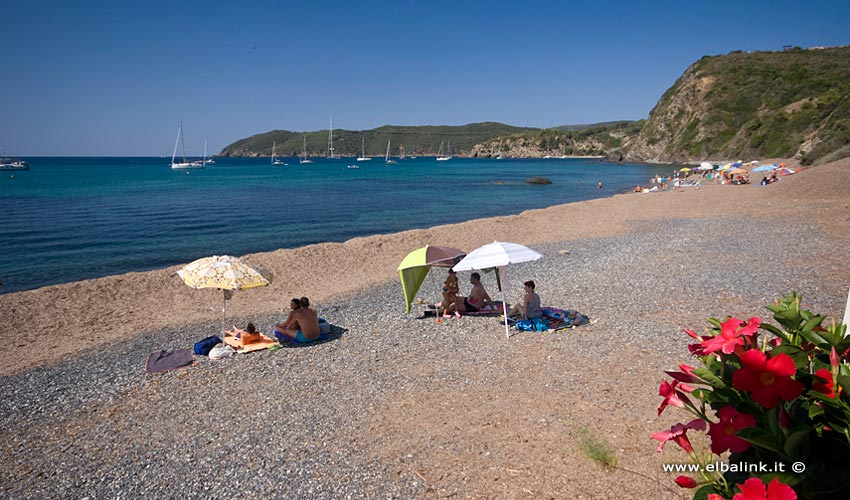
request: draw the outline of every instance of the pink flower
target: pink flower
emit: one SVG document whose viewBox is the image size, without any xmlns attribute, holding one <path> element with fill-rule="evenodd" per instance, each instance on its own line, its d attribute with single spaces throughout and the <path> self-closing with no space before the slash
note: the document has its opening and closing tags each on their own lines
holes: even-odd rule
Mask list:
<svg viewBox="0 0 850 500">
<path fill-rule="evenodd" d="M 652 434 L 652 438 L 660 441 L 658 451 L 661 452 L 666 442 L 672 440 L 688 453 L 693 453 L 693 448 L 686 434 L 687 430 L 691 429 L 698 430 L 705 430 L 706 426 L 705 420 L 695 419 L 687 424 L 677 423 L 668 431 L 657 432 Z"/>
<path fill-rule="evenodd" d="M 757 478 L 749 478 L 742 484 L 737 485 L 742 492 L 733 496 L 733 500 L 797 500 L 797 493 L 788 485 L 780 482 L 778 478 L 774 478 L 766 488 L 762 480 Z"/>
<path fill-rule="evenodd" d="M 740 391 L 747 391 L 751 393 L 752 399 L 768 409 L 773 408 L 777 405 L 779 400 L 790 401 L 800 395 L 803 389 L 803 385 L 790 377 L 797 371 L 793 360 L 785 354 L 779 354 L 768 360 L 765 354 L 755 348 L 744 352 L 739 355 L 743 366 L 733 374 L 733 387 Z"/>
<path fill-rule="evenodd" d="M 730 318 L 721 324 L 721 331 L 719 335 L 705 340 L 701 343 L 704 353 L 708 354 L 719 351 L 725 354 L 730 354 L 736 351 L 736 347 L 744 347 L 746 338 L 755 334 L 761 321 L 758 317 L 752 317 L 745 323 L 739 319 L 735 318 Z"/>
<path fill-rule="evenodd" d="M 816 391 L 824 394 L 831 398 L 835 398 L 834 383 L 833 377 L 829 369 L 823 368 L 818 370 L 814 373 L 815 377 L 822 379 L 825 382 L 817 382 L 813 384 L 812 389 Z"/>
<path fill-rule="evenodd" d="M 718 423 L 711 423 L 708 433 L 711 438 L 711 448 L 712 452 L 719 455 L 727 450 L 737 453 L 742 452 L 750 448 L 750 443 L 740 438 L 736 434 L 740 429 L 756 426 L 756 420 L 753 416 L 738 412 L 733 406 L 725 406 L 716 413 L 719 419 Z"/>
<path fill-rule="evenodd" d="M 694 488 L 698 485 L 696 480 L 688 476 L 681 475 L 677 477 L 676 476 L 675 481 L 680 487 L 689 489 Z"/>
</svg>

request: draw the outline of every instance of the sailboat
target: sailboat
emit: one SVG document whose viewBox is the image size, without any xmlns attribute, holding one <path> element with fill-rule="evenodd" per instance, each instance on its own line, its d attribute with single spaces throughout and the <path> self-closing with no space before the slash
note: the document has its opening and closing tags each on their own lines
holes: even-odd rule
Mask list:
<svg viewBox="0 0 850 500">
<path fill-rule="evenodd" d="M 438 161 L 445 161 L 453 159 L 450 153 L 450 143 L 449 141 L 448 147 L 448 151 L 446 156 L 443 156 L 442 149 L 442 142 L 441 140 L 440 152 L 439 150 L 438 157 L 435 159 Z"/>
<path fill-rule="evenodd" d="M 276 158 L 276 143 L 277 142 L 273 141 L 273 146 L 271 160 L 271 164 L 274 166 L 287 165 L 281 160 Z"/>
<path fill-rule="evenodd" d="M 188 169 L 205 168 L 205 162 L 191 161 L 187 161 L 185 155 L 185 143 L 183 142 L 182 125 L 182 121 L 178 128 L 178 132 L 172 157 L 171 164 L 171 169 Z M 182 148 L 183 152 L 182 161 L 175 163 L 176 153 L 178 144 L 182 144 Z"/>
<path fill-rule="evenodd" d="M 335 159 L 338 157 L 334 154 L 333 137 L 332 114 L 330 117 L 329 135 L 328 144 L 328 159 Z"/>
<path fill-rule="evenodd" d="M 399 160 L 402 160 L 406 158 L 405 155 L 405 149 L 403 145 L 403 144 L 399 147 L 400 151 Z"/>
<path fill-rule="evenodd" d="M 216 163 L 213 158 L 207 158 L 207 148 L 208 138 L 205 137 L 204 158 L 204 164 L 208 165 L 210 164 L 214 164 Z"/>
<path fill-rule="evenodd" d="M 306 142 L 306 134 L 303 138 L 304 142 L 303 143 L 303 149 L 301 158 L 299 161 L 300 164 L 310 164 L 314 163 L 313 161 L 308 159 L 307 155 Z"/>
<path fill-rule="evenodd" d="M 356 161 L 369 161 L 373 158 L 369 157 L 365 157 L 365 137 L 363 137 L 362 140 L 362 156 L 358 157 Z"/>
<path fill-rule="evenodd" d="M 388 140 L 387 150 L 385 159 L 385 163 L 388 165 L 397 164 L 396 160 L 391 160 L 389 156 L 390 146 L 390 140 Z"/>
</svg>

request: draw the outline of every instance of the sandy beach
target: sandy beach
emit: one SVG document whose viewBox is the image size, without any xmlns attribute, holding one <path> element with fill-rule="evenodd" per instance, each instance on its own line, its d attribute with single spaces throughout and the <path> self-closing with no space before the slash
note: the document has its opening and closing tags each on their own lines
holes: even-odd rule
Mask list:
<svg viewBox="0 0 850 500">
<path fill-rule="evenodd" d="M 0 408 L 6 432 L 0 442 L 1 463 L 11 472 L 0 483 L 9 498 L 104 497 L 262 498 L 267 496 L 325 498 L 681 498 L 670 476 L 661 472 L 660 463 L 685 461 L 672 450 L 658 455 L 649 434 L 679 420 L 674 411 L 656 419 L 661 371 L 688 360 L 683 327 L 701 329 L 707 316 L 754 315 L 770 318 L 762 306 L 792 288 L 802 293 L 810 309 L 841 320 L 850 276 L 850 159 L 802 171 L 771 186 L 703 186 L 650 194 L 629 193 L 508 216 L 245 256 L 249 263 L 274 275 L 272 286 L 236 293 L 227 308 L 233 323 L 255 322 L 265 331 L 283 318 L 290 297 L 306 295 L 335 327 L 335 339 L 317 345 L 257 353 L 219 362 L 198 359 L 198 366 L 160 376 L 144 375 L 143 362 L 148 351 L 186 347 L 215 331 L 220 320 L 220 291 L 188 289 L 174 273 L 179 267 L 107 277 L 0 296 L 0 337 L 10 355 L 0 368 Z M 409 251 L 426 244 L 447 245 L 469 250 L 494 240 L 522 243 L 543 252 L 545 259 L 518 268 L 516 279 L 534 278 L 545 304 L 580 310 L 594 323 L 566 333 L 517 335 L 508 340 L 495 318 L 464 318 L 440 323 L 405 315 L 395 267 Z M 602 437 L 618 456 L 616 468 L 603 468 L 585 456 L 579 443 L 587 432 Z M 493 294 L 496 283 L 484 281 Z"/>
</svg>

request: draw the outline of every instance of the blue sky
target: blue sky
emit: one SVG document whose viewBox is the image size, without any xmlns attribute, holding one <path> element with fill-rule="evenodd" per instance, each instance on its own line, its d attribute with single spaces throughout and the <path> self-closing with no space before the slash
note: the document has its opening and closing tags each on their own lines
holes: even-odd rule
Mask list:
<svg viewBox="0 0 850 500">
<path fill-rule="evenodd" d="M 183 121 L 189 153 L 201 154 L 205 136 L 214 152 L 235 140 L 274 129 L 325 130 L 332 112 L 335 128 L 364 129 L 383 125 L 458 124 L 485 121 L 540 127 L 646 117 L 664 91 L 698 58 L 738 50 L 779 50 L 783 45 L 810 46 L 850 45 L 850 1 L 625 2 L 565 1 L 484 2 L 474 1 L 319 2 L 185 1 L 176 2 L 3 0 L 3 36 L 0 40 L 0 155 L 86 155 L 170 155 L 178 123 Z"/>
</svg>

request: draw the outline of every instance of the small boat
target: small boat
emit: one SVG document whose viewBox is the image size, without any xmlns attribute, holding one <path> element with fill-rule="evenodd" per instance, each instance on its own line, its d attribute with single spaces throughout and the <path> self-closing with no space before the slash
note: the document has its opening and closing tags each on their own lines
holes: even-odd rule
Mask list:
<svg viewBox="0 0 850 500">
<path fill-rule="evenodd" d="M 390 145 L 390 141 L 388 140 L 387 150 L 385 159 L 385 163 L 388 165 L 397 164 L 396 160 L 391 160 L 389 157 Z"/>
<path fill-rule="evenodd" d="M 4 158 L 0 158 L 0 170 L 28 170 L 28 164 L 23 160 Z"/>
<path fill-rule="evenodd" d="M 334 154 L 333 137 L 332 114 L 330 117 L 329 129 L 328 150 L 328 159 L 334 159 L 339 158 Z"/>
<path fill-rule="evenodd" d="M 274 166 L 286 165 L 283 161 L 276 158 L 276 143 L 277 142 L 273 141 L 273 146 L 271 160 L 271 164 Z"/>
<path fill-rule="evenodd" d="M 443 143 L 441 140 L 440 150 L 436 159 L 438 161 L 447 161 L 452 159 L 452 157 L 450 151 L 450 142 L 448 145 L 448 149 L 447 153 L 444 157 L 442 150 L 442 147 Z"/>
<path fill-rule="evenodd" d="M 307 153 L 306 142 L 306 135 L 302 138 L 304 139 L 302 155 L 300 160 L 299 161 L 300 164 L 310 164 L 314 163 L 313 161 L 308 159 Z"/>
<path fill-rule="evenodd" d="M 360 167 L 359 165 L 353 164 L 347 166 L 347 169 L 359 169 Z"/>
<path fill-rule="evenodd" d="M 365 157 L 365 137 L 363 137 L 362 140 L 362 152 L 361 156 L 356 159 L 356 161 L 369 161 L 373 158 L 369 157 Z"/>
<path fill-rule="evenodd" d="M 182 127 L 182 121 L 178 128 L 178 132 L 172 157 L 171 164 L 171 169 L 192 169 L 205 168 L 206 164 L 205 161 L 187 161 L 185 154 L 185 144 L 183 140 Z M 181 162 L 175 162 L 177 148 L 178 144 L 182 144 L 183 155 Z"/>
</svg>

